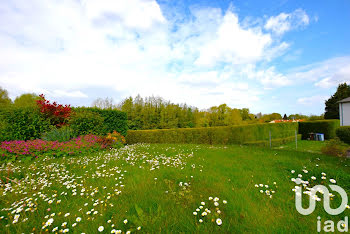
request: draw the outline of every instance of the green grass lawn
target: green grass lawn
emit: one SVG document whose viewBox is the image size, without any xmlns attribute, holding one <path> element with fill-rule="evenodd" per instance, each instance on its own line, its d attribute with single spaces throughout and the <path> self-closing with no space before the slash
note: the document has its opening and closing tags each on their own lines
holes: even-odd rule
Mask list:
<svg viewBox="0 0 350 234">
<path fill-rule="evenodd" d="M 329 216 L 318 201 L 316 210 L 310 216 L 304 216 L 295 211 L 295 194 L 292 190 L 296 184 L 290 180 L 301 174 L 303 179 L 310 181 L 311 186 L 318 184 L 330 184 L 329 180 L 333 179 L 350 194 L 350 160 L 337 158 L 315 153 L 242 146 L 170 145 L 133 145 L 119 150 L 81 157 L 52 158 L 48 157 L 29 162 L 18 162 L 0 167 L 0 177 L 2 181 L 0 189 L 0 233 L 30 233 L 67 231 L 75 233 L 98 233 L 98 227 L 104 233 L 110 233 L 119 230 L 123 232 L 166 233 L 305 233 L 316 232 L 317 215 L 324 220 L 329 219 L 336 221 L 350 215 L 349 209 L 337 216 Z M 333 207 L 339 203 L 339 196 L 333 198 Z M 321 172 L 327 173 L 327 179 L 321 180 Z M 316 181 L 310 180 L 311 176 L 317 177 Z"/>
<path fill-rule="evenodd" d="M 321 148 L 326 145 L 326 141 L 317 141 L 303 140 L 299 140 L 297 143 L 297 147 L 295 142 L 290 142 L 284 145 L 273 147 L 276 149 L 291 150 L 295 151 L 300 151 L 314 153 L 321 153 Z"/>
</svg>

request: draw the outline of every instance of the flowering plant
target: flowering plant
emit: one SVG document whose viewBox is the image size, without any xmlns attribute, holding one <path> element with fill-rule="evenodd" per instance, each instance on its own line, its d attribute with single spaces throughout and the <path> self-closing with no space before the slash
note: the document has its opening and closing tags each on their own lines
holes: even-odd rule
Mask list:
<svg viewBox="0 0 350 234">
<path fill-rule="evenodd" d="M 56 126 L 58 127 L 62 126 L 67 123 L 67 121 L 71 114 L 71 109 L 70 105 L 63 105 L 55 103 L 57 102 L 50 103 L 50 101 L 46 100 L 44 95 L 42 94 L 41 93 L 40 98 L 41 99 L 36 100 L 37 104 L 39 107 L 40 111 L 46 118 L 50 119 L 51 124 Z"/>
<path fill-rule="evenodd" d="M 52 141 L 47 141 L 39 139 L 34 140 L 22 141 L 7 141 L 1 142 L 0 148 L 1 156 L 6 158 L 15 156 L 16 158 L 20 157 L 24 157 L 28 156 L 35 157 L 46 155 L 61 156 L 75 155 L 85 153 L 97 151 L 106 147 L 99 143 L 101 137 L 93 135 L 86 135 L 84 136 L 80 136 L 69 141 L 64 142 Z"/>
</svg>

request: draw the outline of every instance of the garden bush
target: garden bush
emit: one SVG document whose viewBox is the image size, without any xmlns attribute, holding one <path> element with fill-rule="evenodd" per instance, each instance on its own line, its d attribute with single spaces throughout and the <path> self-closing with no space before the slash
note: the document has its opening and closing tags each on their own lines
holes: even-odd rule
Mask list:
<svg viewBox="0 0 350 234">
<path fill-rule="evenodd" d="M 308 138 L 309 137 L 309 133 L 323 133 L 326 140 L 327 139 L 331 139 L 335 137 L 336 135 L 336 130 L 340 125 L 340 121 L 338 120 L 320 120 L 316 121 L 311 121 L 299 122 L 299 134 L 302 134 L 302 138 L 303 140 Z"/>
<path fill-rule="evenodd" d="M 13 106 L 4 108 L 4 107 L 0 108 L 0 141 L 11 140 L 26 140 L 40 138 L 42 133 L 49 130 L 50 125 L 50 121 L 44 118 L 40 112 L 37 108 L 29 107 L 14 107 Z"/>
<path fill-rule="evenodd" d="M 347 152 L 347 150 L 349 147 L 349 146 L 343 143 L 339 138 L 335 137 L 335 138 L 328 141 L 327 141 L 325 146 L 321 148 L 321 152 L 324 154 L 341 157 L 346 156 Z"/>
<path fill-rule="evenodd" d="M 64 142 L 68 141 L 73 138 L 74 138 L 75 135 L 73 129 L 67 126 L 62 126 L 64 127 L 59 128 L 52 126 L 51 125 L 51 130 L 47 132 L 43 133 L 41 139 L 45 140 L 46 141 L 53 141 Z"/>
<path fill-rule="evenodd" d="M 336 134 L 339 139 L 344 142 L 348 144 L 350 144 L 350 126 L 342 126 L 337 129 L 336 130 Z"/>
<path fill-rule="evenodd" d="M 124 136 L 126 136 L 128 128 L 127 123 L 127 117 L 126 113 L 118 110 L 108 109 L 101 109 L 93 107 L 78 107 L 73 110 L 77 113 L 82 112 L 86 112 L 86 111 L 98 114 L 102 117 L 103 117 L 103 124 L 99 130 L 99 132 L 105 135 L 114 131 L 121 133 Z"/>
<path fill-rule="evenodd" d="M 142 130 L 129 130 L 126 138 L 128 144 L 141 143 L 141 142 L 148 143 L 182 143 L 205 144 L 242 144 L 246 142 L 256 141 L 269 140 L 269 131 L 273 139 L 290 137 L 291 136 L 295 136 L 295 132 L 298 128 L 298 123 L 274 123 L 272 124 L 256 124 L 236 126 L 215 127 L 207 128 L 194 128 L 172 129 Z"/>
<path fill-rule="evenodd" d="M 295 141 L 295 136 L 291 136 L 287 137 L 274 139 L 271 140 L 271 146 L 277 146 L 285 144 L 289 142 L 291 142 Z M 259 141 L 253 141 L 245 142 L 244 145 L 257 146 L 270 146 L 270 141 L 268 140 L 263 140 Z M 297 140 L 301 140 L 301 134 L 298 134 L 297 136 Z"/>
<path fill-rule="evenodd" d="M 102 135 L 103 133 L 103 123 L 104 119 L 97 113 L 89 111 L 79 111 L 74 113 L 73 113 L 68 123 L 75 135 L 79 136 L 82 135 L 91 134 Z"/>
</svg>

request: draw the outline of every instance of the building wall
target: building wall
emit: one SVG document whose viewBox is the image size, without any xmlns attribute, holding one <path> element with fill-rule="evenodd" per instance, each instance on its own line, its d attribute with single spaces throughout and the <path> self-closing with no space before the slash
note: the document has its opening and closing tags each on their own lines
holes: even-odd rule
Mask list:
<svg viewBox="0 0 350 234">
<path fill-rule="evenodd" d="M 340 125 L 343 126 L 350 126 L 350 103 L 340 103 L 339 106 L 340 121 Z"/>
</svg>

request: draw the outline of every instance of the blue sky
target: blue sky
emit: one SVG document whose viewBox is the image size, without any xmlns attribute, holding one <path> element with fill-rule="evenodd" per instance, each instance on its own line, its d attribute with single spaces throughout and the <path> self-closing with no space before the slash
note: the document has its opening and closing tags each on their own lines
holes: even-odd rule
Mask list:
<svg viewBox="0 0 350 234">
<path fill-rule="evenodd" d="M 111 97 L 116 103 L 129 96 L 159 96 L 176 103 L 185 103 L 202 108 L 225 103 L 232 107 L 240 108 L 247 107 L 254 113 L 261 112 L 320 114 L 324 112 L 324 100 L 334 93 L 339 82 L 350 82 L 350 1 L 210 1 L 98 0 L 59 0 L 46 1 L 6 0 L 0 2 L 0 86 L 7 89 L 12 98 L 26 92 L 43 93 L 50 99 L 73 105 L 90 105 L 95 98 Z"/>
</svg>

